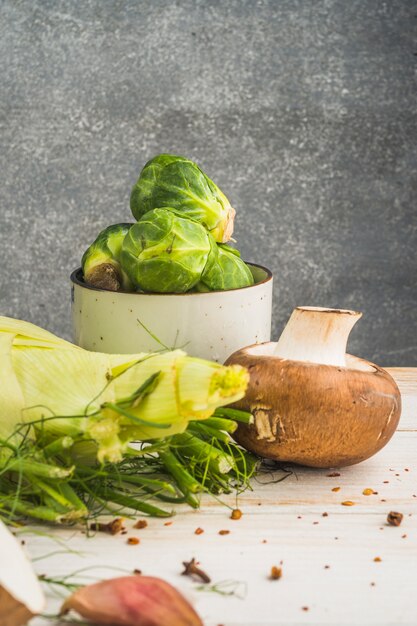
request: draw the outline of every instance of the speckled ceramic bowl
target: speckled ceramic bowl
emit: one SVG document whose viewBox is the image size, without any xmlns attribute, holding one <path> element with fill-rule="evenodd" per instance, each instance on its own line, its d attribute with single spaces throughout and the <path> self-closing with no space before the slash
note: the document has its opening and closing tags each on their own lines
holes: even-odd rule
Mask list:
<svg viewBox="0 0 417 626">
<path fill-rule="evenodd" d="M 245 346 L 270 340 L 271 326 L 272 288 L 273 279 L 270 271 L 262 266 L 249 264 L 255 280 L 254 286 L 234 290 L 203 293 L 165 294 L 114 292 L 91 287 L 84 283 L 81 268 L 71 274 L 72 288 L 72 313 L 74 340 L 76 344 L 89 350 L 113 353 L 134 353 L 161 349 L 161 344 L 170 347 L 184 348 L 188 354 L 221 362 L 237 350 Z"/>
</svg>

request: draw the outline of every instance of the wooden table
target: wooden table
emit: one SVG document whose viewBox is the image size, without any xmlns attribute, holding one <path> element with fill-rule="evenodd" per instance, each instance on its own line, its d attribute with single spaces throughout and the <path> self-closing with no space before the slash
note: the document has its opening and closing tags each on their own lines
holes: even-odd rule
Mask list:
<svg viewBox="0 0 417 626">
<path fill-rule="evenodd" d="M 54 531 L 53 537 L 27 535 L 26 542 L 38 572 L 51 576 L 66 574 L 84 567 L 98 566 L 81 574 L 92 579 L 114 576 L 139 568 L 144 573 L 165 578 L 191 598 L 207 626 L 344 625 L 417 626 L 417 369 L 390 369 L 401 390 L 403 398 L 403 412 L 398 431 L 386 448 L 373 458 L 356 466 L 340 470 L 340 475 L 330 476 L 331 471 L 293 468 L 293 474 L 282 482 L 274 483 L 271 476 L 264 475 L 265 484 L 254 482 L 253 491 L 242 494 L 237 502 L 244 515 L 238 522 L 230 519 L 230 510 L 213 499 L 205 498 L 200 511 L 182 508 L 169 526 L 164 520 L 150 519 L 147 529 L 134 531 L 132 520 L 127 520 L 128 535 L 109 536 L 101 534 L 89 539 L 79 532 L 66 529 Z M 180 575 L 183 561 L 196 557 L 221 590 L 235 589 L 237 596 L 223 596 L 218 593 L 198 590 L 199 585 Z M 386 524 L 387 513 L 393 510 L 403 513 L 404 519 L 399 528 Z M 273 581 L 268 579 L 272 565 L 282 567 L 282 579 Z M 128 536 L 140 536 L 141 542 L 137 546 L 126 545 Z M 52 623 L 38 618 L 32 625 L 41 626 Z M 362 493 L 367 487 L 377 492 L 367 496 Z M 57 604 L 56 598 L 47 608 L 51 613 Z M 234 498 L 223 498 L 230 506 L 235 506 Z M 354 506 L 342 506 L 345 500 L 354 501 Z M 197 526 L 204 530 L 203 534 L 195 535 Z M 218 535 L 222 529 L 230 530 L 230 534 Z M 79 553 L 67 553 L 67 547 Z M 229 588 L 223 581 L 232 581 Z"/>
</svg>

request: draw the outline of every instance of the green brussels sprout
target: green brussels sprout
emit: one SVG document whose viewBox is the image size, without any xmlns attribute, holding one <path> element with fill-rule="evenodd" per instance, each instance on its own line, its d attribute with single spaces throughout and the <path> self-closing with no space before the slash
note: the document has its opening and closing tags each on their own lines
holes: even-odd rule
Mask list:
<svg viewBox="0 0 417 626">
<path fill-rule="evenodd" d="M 121 256 L 121 261 L 123 268 L 136 288 L 146 291 L 162 293 L 183 293 L 194 287 L 200 279 L 208 258 L 210 250 L 209 234 L 199 223 L 183 218 L 176 214 L 172 208 L 156 208 L 143 216 L 137 223 L 132 226 L 123 242 Z"/>
<path fill-rule="evenodd" d="M 201 281 L 196 286 L 196 291 L 229 290 L 250 286 L 254 284 L 254 278 L 249 268 L 240 257 L 239 251 L 223 244 L 217 244 L 211 237 L 211 248 L 207 263 L 202 275 Z"/>
<path fill-rule="evenodd" d="M 232 235 L 235 211 L 226 197 L 221 191 L 194 162 L 183 157 L 166 154 L 162 154 L 155 157 L 146 164 L 131 192 L 130 204 L 133 215 L 138 220 L 147 212 L 155 208 L 166 207 L 173 209 L 185 217 L 195 220 L 204 226 L 219 243 L 229 241 Z"/>
<path fill-rule="evenodd" d="M 81 263 L 85 282 L 90 285 L 97 287 L 114 291 L 118 291 L 122 289 L 128 291 L 132 289 L 131 283 L 127 275 L 123 270 L 120 264 L 119 259 L 123 241 L 132 224 L 127 223 L 113 224 L 101 231 L 95 240 L 84 253 Z"/>
</svg>

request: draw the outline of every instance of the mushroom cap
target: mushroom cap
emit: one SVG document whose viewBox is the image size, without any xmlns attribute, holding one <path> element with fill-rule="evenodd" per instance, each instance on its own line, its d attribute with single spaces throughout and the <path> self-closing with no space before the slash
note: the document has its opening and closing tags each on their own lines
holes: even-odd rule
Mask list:
<svg viewBox="0 0 417 626">
<path fill-rule="evenodd" d="M 372 456 L 386 444 L 395 432 L 401 413 L 401 396 L 395 381 L 386 371 L 371 363 L 346 354 L 347 367 L 283 359 L 273 355 L 275 343 L 269 342 L 244 348 L 231 355 L 225 364 L 239 364 L 247 367 L 250 373 L 250 381 L 245 397 L 232 406 L 250 412 L 254 415 L 254 423 L 250 425 L 241 424 L 233 435 L 240 444 L 259 455 L 266 458 L 320 468 L 339 467 L 358 463 Z"/>
</svg>

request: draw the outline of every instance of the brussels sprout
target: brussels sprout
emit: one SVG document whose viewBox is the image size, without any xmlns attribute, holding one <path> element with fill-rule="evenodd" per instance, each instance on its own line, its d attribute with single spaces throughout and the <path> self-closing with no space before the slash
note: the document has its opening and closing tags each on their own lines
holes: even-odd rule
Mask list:
<svg viewBox="0 0 417 626">
<path fill-rule="evenodd" d="M 197 285 L 195 290 L 200 291 L 229 290 L 250 286 L 254 284 L 254 280 L 251 272 L 249 268 L 240 257 L 239 251 L 223 244 L 217 244 L 211 237 L 211 249 L 207 263 L 202 275 L 201 281 Z"/>
<path fill-rule="evenodd" d="M 220 190 L 193 161 L 180 156 L 162 154 L 155 157 L 146 164 L 131 192 L 130 204 L 133 215 L 138 221 L 147 211 L 160 207 L 168 207 L 174 209 L 185 217 L 195 220 L 204 226 L 212 235 L 216 241 L 223 242 L 229 241 L 233 232 L 233 224 L 235 212 L 225 195 Z"/>
<path fill-rule="evenodd" d="M 113 224 L 103 230 L 85 252 L 82 258 L 82 267 L 85 282 L 93 286 L 114 291 L 122 289 L 127 290 L 131 290 L 132 286 L 129 279 L 121 267 L 119 259 L 122 243 L 131 225 L 127 223 Z"/>
<path fill-rule="evenodd" d="M 157 208 L 148 212 L 135 224 L 130 229 L 123 243 L 121 255 L 121 261 L 123 268 L 136 288 L 146 291 L 165 293 L 182 293 L 191 289 L 200 279 L 208 258 L 210 250 L 209 234 L 199 223 L 180 217 L 170 208 Z"/>
</svg>

